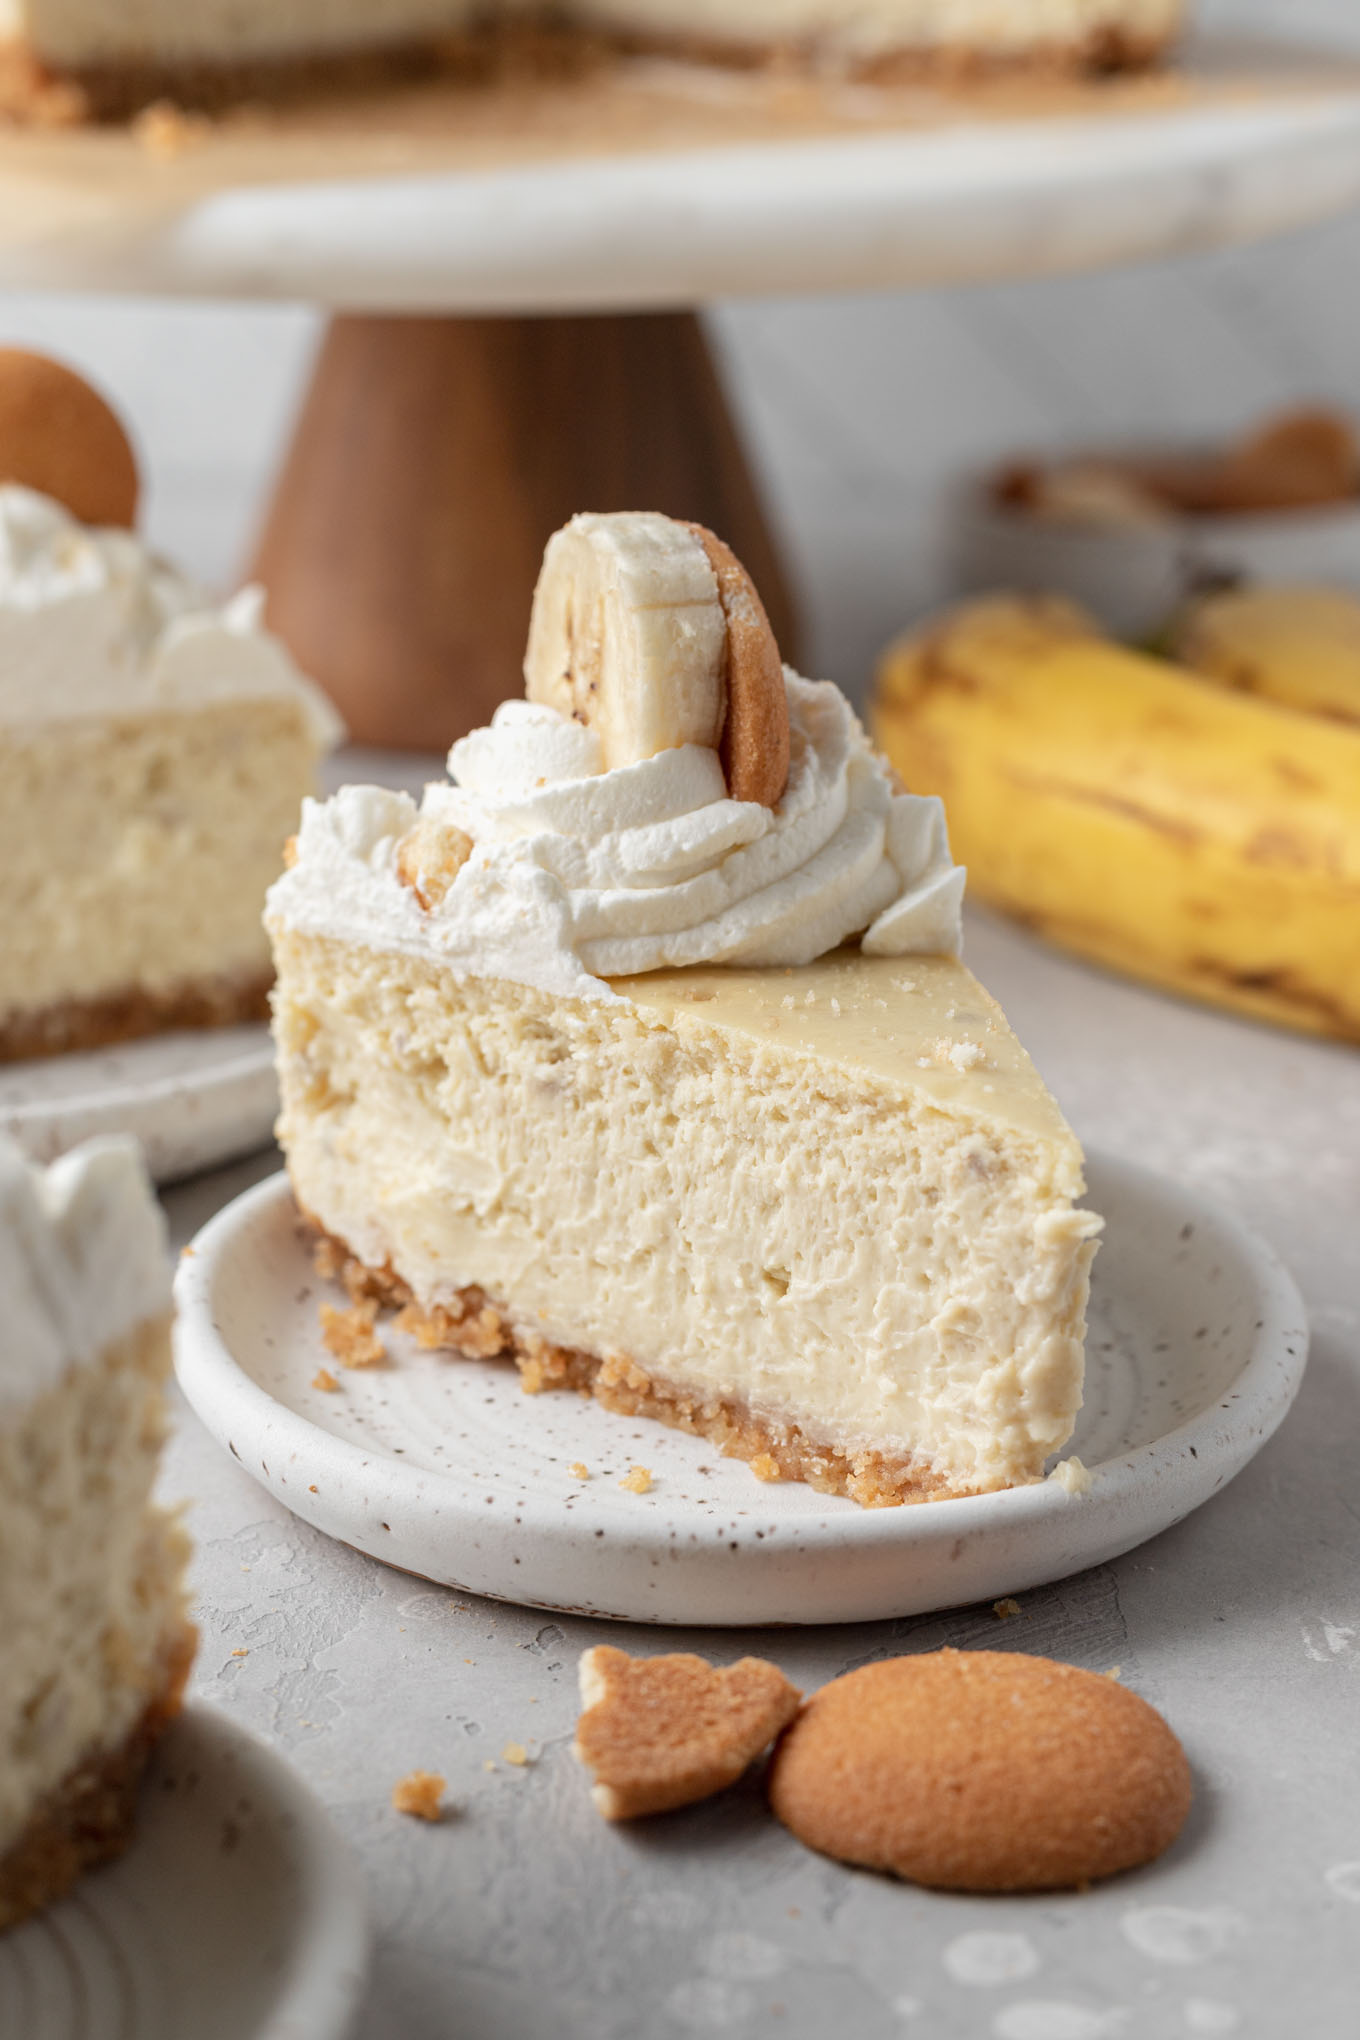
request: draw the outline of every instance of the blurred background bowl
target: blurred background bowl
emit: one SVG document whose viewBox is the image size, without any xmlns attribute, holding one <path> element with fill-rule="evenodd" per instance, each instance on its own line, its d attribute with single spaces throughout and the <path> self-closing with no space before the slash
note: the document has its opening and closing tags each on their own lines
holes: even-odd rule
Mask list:
<svg viewBox="0 0 1360 2040">
<path fill-rule="evenodd" d="M 1216 587 L 1255 582 L 1330 586 L 1360 594 L 1360 501 L 1285 511 L 1192 516 L 1168 514 L 1160 520 L 1126 524 L 1064 523 L 996 503 L 994 473 L 974 477 L 955 492 L 946 512 L 944 539 L 945 571 L 955 598 L 998 590 L 1066 595 L 1083 606 L 1114 635 L 1137 641 L 1158 633 L 1187 597 Z"/>
</svg>

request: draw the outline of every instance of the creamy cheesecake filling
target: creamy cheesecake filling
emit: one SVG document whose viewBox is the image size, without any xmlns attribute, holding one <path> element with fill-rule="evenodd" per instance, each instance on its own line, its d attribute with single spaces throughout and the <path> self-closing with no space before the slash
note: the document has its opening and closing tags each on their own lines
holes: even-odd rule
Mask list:
<svg viewBox="0 0 1360 2040">
<path fill-rule="evenodd" d="M 0 1626 L 0 1892 L 4 1882 L 3 1858 L 28 1827 L 36 1809 L 50 1806 L 68 1777 L 97 1752 L 120 1750 L 174 1672 L 184 1625 L 182 1574 L 189 1547 L 176 1518 L 148 1504 L 164 1430 L 163 1384 L 169 1368 L 169 1319 L 163 1316 L 133 1329 L 0 1429 Z"/>
<path fill-rule="evenodd" d="M 169 1276 L 163 1220 L 131 1141 L 100 1141 L 75 1151 L 45 1172 L 31 1167 L 7 1144 L 0 1144 L 0 1480 L 0 1825 L 0 1924 L 25 1898 L 7 1884 L 8 1856 L 40 1819 L 59 1826 L 63 1787 L 105 1754 L 119 1753 L 182 1670 L 185 1630 L 182 1582 L 185 1541 L 177 1522 L 150 1501 L 164 1427 L 163 1385 L 169 1370 Z M 78 1861 L 78 1843 L 67 1842 L 61 1861 Z"/>
<path fill-rule="evenodd" d="M 259 596 L 252 591 L 219 609 L 129 532 L 86 529 L 46 496 L 0 486 L 0 864 L 7 899 L 0 955 L 0 1058 L 85 1046 L 159 1026 L 257 1017 L 272 967 L 258 912 L 322 753 L 341 733 L 334 711 L 261 626 Z"/>
<path fill-rule="evenodd" d="M 959 1492 L 1032 1480 L 1069 1434 L 1079 1402 L 1087 1277 L 1098 1221 L 1070 1207 L 1081 1186 L 1079 1150 L 992 1003 L 963 968 L 944 959 L 877 960 L 846 953 L 807 970 L 658 972 L 617 986 L 613 1002 L 560 997 L 277 926 L 276 1027 L 284 1108 L 279 1130 L 300 1204 L 367 1266 L 394 1270 L 424 1307 L 455 1303 L 462 1287 L 478 1285 L 522 1337 L 634 1363 L 661 1382 L 710 1393 L 849 1455 L 866 1449 L 927 1465 Z"/>
<path fill-rule="evenodd" d="M 272 973 L 269 945 L 260 922 L 260 903 L 279 869 L 302 789 L 312 783 L 316 751 L 295 710 L 287 703 L 265 701 L 210 707 L 194 714 L 89 720 L 0 732 L 0 863 L 6 890 L 4 938 L 0 945 L 0 1031 L 72 1001 L 87 1006 L 132 990 L 167 1000 L 190 985 L 238 984 L 252 1009 Z"/>
</svg>

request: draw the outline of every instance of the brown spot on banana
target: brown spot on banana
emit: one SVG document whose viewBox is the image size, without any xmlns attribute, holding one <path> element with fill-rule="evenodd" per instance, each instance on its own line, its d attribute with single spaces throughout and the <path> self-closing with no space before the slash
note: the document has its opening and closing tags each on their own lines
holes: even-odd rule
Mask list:
<svg viewBox="0 0 1360 2040">
<path fill-rule="evenodd" d="M 1012 786 L 1023 792 L 1109 812 L 1159 834 L 1188 848 L 1198 848 L 1205 840 L 1204 833 L 1188 822 L 1159 813 L 1145 804 L 1105 789 L 1076 785 L 1061 780 L 1026 774 L 1012 769 L 1005 774 Z"/>
</svg>

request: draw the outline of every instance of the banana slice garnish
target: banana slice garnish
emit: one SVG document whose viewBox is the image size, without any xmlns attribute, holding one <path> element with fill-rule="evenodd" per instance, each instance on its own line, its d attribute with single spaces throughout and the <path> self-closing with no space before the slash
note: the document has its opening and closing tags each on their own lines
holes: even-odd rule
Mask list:
<svg viewBox="0 0 1360 2040">
<path fill-rule="evenodd" d="M 586 724 L 599 735 L 605 769 L 641 762 L 675 746 L 694 744 L 721 750 L 730 795 L 774 805 L 787 783 L 789 748 L 786 690 L 777 645 L 751 580 L 727 547 L 707 530 L 648 512 L 578 515 L 549 541 L 534 599 L 525 663 L 526 695 Z"/>
</svg>

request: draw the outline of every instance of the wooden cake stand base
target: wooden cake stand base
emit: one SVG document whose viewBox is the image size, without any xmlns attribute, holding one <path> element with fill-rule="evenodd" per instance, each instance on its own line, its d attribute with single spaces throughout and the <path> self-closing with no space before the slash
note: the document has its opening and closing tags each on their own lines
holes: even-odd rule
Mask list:
<svg viewBox="0 0 1360 2040">
<path fill-rule="evenodd" d="M 357 743 L 439 751 L 520 690 L 530 600 L 546 539 L 577 510 L 653 509 L 708 524 L 731 544 L 759 586 L 786 658 L 796 660 L 795 622 L 779 562 L 710 351 L 693 313 L 545 317 L 339 316 L 328 331 L 251 570 L 268 591 L 268 620 L 335 702 Z"/>
</svg>

